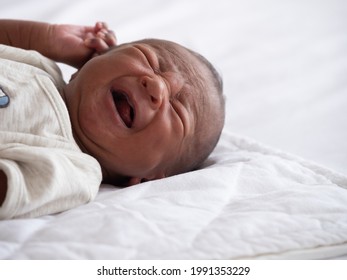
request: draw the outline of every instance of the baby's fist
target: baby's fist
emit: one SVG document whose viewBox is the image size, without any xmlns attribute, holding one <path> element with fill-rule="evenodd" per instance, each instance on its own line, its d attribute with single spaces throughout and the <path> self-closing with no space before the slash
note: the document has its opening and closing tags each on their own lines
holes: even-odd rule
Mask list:
<svg viewBox="0 0 347 280">
<path fill-rule="evenodd" d="M 94 56 L 97 55 L 101 54 L 107 51 L 109 48 L 117 45 L 117 40 L 115 34 L 112 30 L 109 29 L 107 24 L 103 22 L 97 22 L 94 27 L 93 31 L 87 33 L 86 39 L 84 41 L 85 46 L 94 50 Z"/>
</svg>

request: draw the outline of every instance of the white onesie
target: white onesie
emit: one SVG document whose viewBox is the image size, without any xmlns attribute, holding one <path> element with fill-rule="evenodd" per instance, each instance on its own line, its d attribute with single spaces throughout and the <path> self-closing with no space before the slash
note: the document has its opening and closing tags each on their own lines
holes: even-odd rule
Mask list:
<svg viewBox="0 0 347 280">
<path fill-rule="evenodd" d="M 0 45 L 0 169 L 7 175 L 7 190 L 6 197 L 0 208 L 0 219 L 8 219 L 18 217 L 34 217 L 63 211 L 87 202 L 94 198 L 99 188 L 102 176 L 100 166 L 94 158 L 82 152 L 74 141 L 68 112 L 59 91 L 64 84 L 59 68 L 55 63 L 36 52 Z"/>
</svg>

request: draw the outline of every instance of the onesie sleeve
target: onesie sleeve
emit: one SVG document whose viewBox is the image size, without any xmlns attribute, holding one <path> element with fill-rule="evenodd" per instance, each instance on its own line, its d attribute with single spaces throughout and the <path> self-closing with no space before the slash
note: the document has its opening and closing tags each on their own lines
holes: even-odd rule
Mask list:
<svg viewBox="0 0 347 280">
<path fill-rule="evenodd" d="M 11 144 L 4 147 L 0 147 L 0 169 L 4 171 L 8 179 L 8 183 L 6 197 L 0 209 L 0 219 L 7 219 L 25 217 L 33 217 L 60 212 L 77 206 L 85 203 L 91 200 L 95 197 L 101 182 L 101 170 L 99 165 L 95 159 L 86 154 L 72 150 L 47 148 L 41 147 L 30 147 L 20 144 Z"/>
</svg>

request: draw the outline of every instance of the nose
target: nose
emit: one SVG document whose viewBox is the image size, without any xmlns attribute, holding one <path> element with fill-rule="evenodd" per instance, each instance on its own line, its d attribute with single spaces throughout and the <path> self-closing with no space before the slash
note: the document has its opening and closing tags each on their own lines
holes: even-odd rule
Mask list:
<svg viewBox="0 0 347 280">
<path fill-rule="evenodd" d="M 157 76 L 143 76 L 141 79 L 141 85 L 144 90 L 144 91 L 148 97 L 149 103 L 152 109 L 156 110 L 160 107 L 165 97 L 165 92 L 167 91 L 165 82 L 159 77 Z"/>
</svg>

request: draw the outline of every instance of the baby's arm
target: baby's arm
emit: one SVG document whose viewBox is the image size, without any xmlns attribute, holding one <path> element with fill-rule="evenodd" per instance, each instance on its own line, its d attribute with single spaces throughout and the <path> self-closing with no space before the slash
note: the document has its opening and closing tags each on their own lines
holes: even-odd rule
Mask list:
<svg viewBox="0 0 347 280">
<path fill-rule="evenodd" d="M 14 20 L 0 20 L 0 43 L 24 49 L 36 50 L 45 56 L 58 62 L 62 62 L 78 68 L 80 67 L 94 55 L 104 52 L 112 46 L 116 45 L 116 38 L 113 32 L 109 30 L 106 24 L 99 22 L 92 26 L 66 25 L 45 23 L 41 22 Z"/>
</svg>

